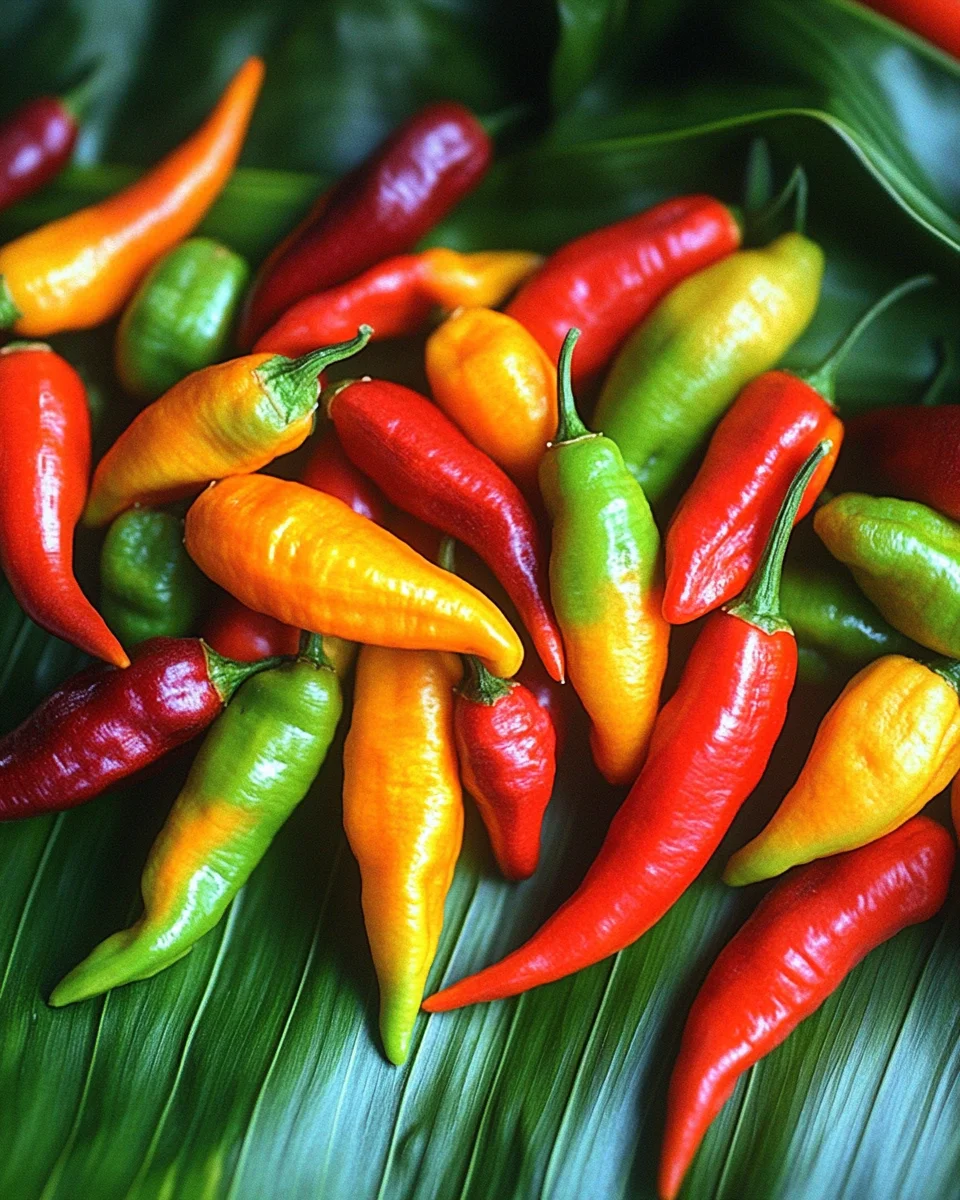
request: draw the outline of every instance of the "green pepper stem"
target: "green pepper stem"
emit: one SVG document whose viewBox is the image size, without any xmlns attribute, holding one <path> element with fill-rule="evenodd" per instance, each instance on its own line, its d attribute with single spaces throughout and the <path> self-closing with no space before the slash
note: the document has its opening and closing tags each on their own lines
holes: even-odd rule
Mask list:
<svg viewBox="0 0 960 1200">
<path fill-rule="evenodd" d="M 83 118 L 87 113 L 93 100 L 103 91 L 104 73 L 104 61 L 100 59 L 83 74 L 75 85 L 59 97 L 60 103 L 76 122 Z"/>
<path fill-rule="evenodd" d="M 318 667 L 325 668 L 333 670 L 333 666 L 324 649 L 323 635 L 305 630 L 301 635 L 298 653 L 298 659 L 309 662 Z"/>
<path fill-rule="evenodd" d="M 437 553 L 437 564 L 444 570 L 452 574 L 457 574 L 456 561 L 456 540 L 452 537 L 448 535 L 442 538 L 439 545 Z"/>
<path fill-rule="evenodd" d="M 242 662 L 222 656 L 201 639 L 201 644 L 207 663 L 208 676 L 212 685 L 219 694 L 224 705 L 227 704 L 240 685 L 253 675 L 261 671 L 278 666 L 286 660 L 280 657 L 271 657 L 252 662 Z"/>
<path fill-rule="evenodd" d="M 8 329 L 12 327 L 22 314 L 21 310 L 17 307 L 4 276 L 0 275 L 0 329 Z"/>
<path fill-rule="evenodd" d="M 960 694 L 960 661 L 943 656 L 937 656 L 932 658 L 921 660 L 924 665 L 944 679 Z"/>
<path fill-rule="evenodd" d="M 464 678 L 458 689 L 461 695 L 469 701 L 487 706 L 492 706 L 512 691 L 512 683 L 490 672 L 479 659 L 472 655 L 463 655 L 463 661 L 466 668 Z"/>
<path fill-rule="evenodd" d="M 947 383 L 952 376 L 956 365 L 956 355 L 953 343 L 945 339 L 940 339 L 938 343 L 939 360 L 937 368 L 919 401 L 919 406 L 935 406 L 939 404 Z"/>
<path fill-rule="evenodd" d="M 556 435 L 552 443 L 554 446 L 590 437 L 598 436 L 586 427 L 578 414 L 571 381 L 571 365 L 574 348 L 580 336 L 581 330 L 571 327 L 564 339 L 559 356 L 557 372 L 558 386 L 558 426 Z"/>
<path fill-rule="evenodd" d="M 754 625 L 768 633 L 783 631 L 792 632 L 792 628 L 782 615 L 780 608 L 780 585 L 784 559 L 789 540 L 802 499 L 813 474 L 832 446 L 830 440 L 826 439 L 819 443 L 792 480 L 782 503 L 760 560 L 748 586 L 738 599 L 726 607 L 726 611 Z"/>
<path fill-rule="evenodd" d="M 296 359 L 277 354 L 256 369 L 264 387 L 280 408 L 289 422 L 305 415 L 315 407 L 319 392 L 318 377 L 328 366 L 353 356 L 367 345 L 373 332 L 369 325 L 362 324 L 355 338 L 315 350 Z"/>
</svg>

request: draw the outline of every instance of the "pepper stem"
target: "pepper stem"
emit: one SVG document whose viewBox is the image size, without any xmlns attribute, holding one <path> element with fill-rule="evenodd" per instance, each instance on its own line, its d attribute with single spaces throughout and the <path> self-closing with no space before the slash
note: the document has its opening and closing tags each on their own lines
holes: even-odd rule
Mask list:
<svg viewBox="0 0 960 1200">
<path fill-rule="evenodd" d="M 937 656 L 932 658 L 922 660 L 923 664 L 943 678 L 960 694 L 960 661 L 943 656 Z"/>
<path fill-rule="evenodd" d="M 466 669 L 464 677 L 458 689 L 461 695 L 470 702 L 491 706 L 511 692 L 512 686 L 510 682 L 490 672 L 479 659 L 472 655 L 462 656 Z"/>
<path fill-rule="evenodd" d="M 271 657 L 252 662 L 242 662 L 222 656 L 201 639 L 201 646 L 207 661 L 208 676 L 212 685 L 218 693 L 225 706 L 243 682 L 260 671 L 278 666 L 285 660 L 280 657 Z"/>
<path fill-rule="evenodd" d="M 781 631 L 792 632 L 792 628 L 782 615 L 780 609 L 780 584 L 785 553 L 801 502 L 813 474 L 832 446 L 829 439 L 821 441 L 796 474 L 786 493 L 760 560 L 746 589 L 737 600 L 726 606 L 724 610 L 771 634 Z"/>
<path fill-rule="evenodd" d="M 751 208 L 749 197 L 745 215 L 745 225 L 749 240 L 754 244 L 768 241 L 778 232 L 782 232 L 782 224 L 779 219 L 784 209 L 792 202 L 794 207 L 793 218 L 793 227 L 796 232 L 803 233 L 806 221 L 809 186 L 804 168 L 798 164 L 793 171 L 779 194 L 759 207 Z M 754 164 L 752 153 L 748 171 L 748 187 L 752 185 L 752 196 L 759 196 L 761 167 Z M 757 151 L 757 158 L 762 160 L 762 155 Z M 752 171 L 754 178 L 749 177 Z"/>
<path fill-rule="evenodd" d="M 437 564 L 444 570 L 452 574 L 457 574 L 456 563 L 456 540 L 452 537 L 446 534 L 441 540 L 437 552 Z"/>
<path fill-rule="evenodd" d="M 59 96 L 60 104 L 70 115 L 76 123 L 86 115 L 92 101 L 103 91 L 104 67 L 104 59 L 99 59 L 85 72 L 74 86 Z"/>
<path fill-rule="evenodd" d="M 318 377 L 328 366 L 353 356 L 367 345 L 373 332 L 369 325 L 364 324 L 359 327 L 357 336 L 353 339 L 315 350 L 296 359 L 277 354 L 255 370 L 265 389 L 282 411 L 288 422 L 304 416 L 316 406 L 319 393 Z"/>
<path fill-rule="evenodd" d="M 934 275 L 926 274 L 906 280 L 889 291 L 868 308 L 822 362 L 812 371 L 800 377 L 830 403 L 834 403 L 836 373 L 849 352 L 865 330 L 883 313 L 902 298 L 912 292 L 936 282 Z"/>
<path fill-rule="evenodd" d="M 13 327 L 15 323 L 22 315 L 21 310 L 17 307 L 4 276 L 0 275 L 0 329 L 8 329 Z"/>
<path fill-rule="evenodd" d="M 307 661 L 320 668 L 334 669 L 324 647 L 323 635 L 305 630 L 301 635 L 298 653 L 298 659 Z"/>
<path fill-rule="evenodd" d="M 600 436 L 587 429 L 578 414 L 571 381 L 571 365 L 574 347 L 580 336 L 581 330 L 571 327 L 564 339 L 558 361 L 558 395 L 559 417 L 556 436 L 551 444 L 555 446 L 586 438 Z"/>
</svg>

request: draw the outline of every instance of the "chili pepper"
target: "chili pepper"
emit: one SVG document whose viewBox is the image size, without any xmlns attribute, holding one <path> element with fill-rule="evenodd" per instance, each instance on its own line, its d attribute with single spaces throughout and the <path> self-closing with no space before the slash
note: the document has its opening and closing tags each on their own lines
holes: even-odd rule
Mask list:
<svg viewBox="0 0 960 1200">
<path fill-rule="evenodd" d="M 730 210 L 710 196 L 696 195 L 671 199 L 642 213 L 577 238 L 551 255 L 543 267 L 520 289 L 506 311 L 529 330 L 554 362 L 558 361 L 560 349 L 569 328 L 578 327 L 583 335 L 573 382 L 579 384 L 605 366 L 628 333 L 676 283 L 736 250 L 741 241 L 740 227 Z"/>
<path fill-rule="evenodd" d="M 733 605 L 710 616 L 693 647 L 677 689 L 656 720 L 646 764 L 612 822 L 600 852 L 577 891 L 524 945 L 497 963 L 426 999 L 424 1008 L 431 1013 L 510 996 L 581 970 L 628 946 L 655 924 L 697 877 L 721 841 L 738 810 L 760 780 L 783 725 L 796 671 L 796 643 L 778 608 L 778 584 L 784 553 L 800 496 L 826 448 L 821 445 L 801 469 L 788 492 L 763 559 L 746 593 Z"/>
<path fill-rule="evenodd" d="M 192 372 L 215 363 L 224 356 L 237 308 L 249 277 L 249 267 L 242 257 L 210 238 L 195 237 L 182 242 L 160 259 L 147 273 L 124 312 L 117 331 L 115 346 L 115 365 L 118 378 L 127 392 L 143 400 L 154 400 Z M 335 339 L 320 339 L 307 348 L 312 350 Z"/>
<path fill-rule="evenodd" d="M 238 155 L 263 78 L 263 62 L 250 57 L 231 80 L 216 107 L 201 128 L 137 182 L 99 204 L 78 211 L 19 238 L 0 249 L 0 325 L 33 337 L 95 326 L 117 314 L 154 261 L 193 230 L 210 207 L 229 176 Z"/>
<path fill-rule="evenodd" d="M 298 628 L 321 629 L 349 640 L 413 649 L 434 649 L 477 654 L 493 672 L 508 677 L 518 670 L 524 653 L 518 637 L 496 606 L 470 585 L 432 565 L 390 533 L 357 514 L 339 500 L 299 484 L 262 475 L 230 478 L 204 491 L 186 514 L 185 539 L 188 552 L 203 572 L 247 606 Z"/>
<path fill-rule="evenodd" d="M 320 199 L 305 219 L 266 261 L 252 287 L 241 322 L 239 344 L 247 347 L 291 305 L 305 296 L 340 284 L 388 257 L 406 252 L 480 182 L 489 164 L 493 148 L 484 130 L 470 111 L 458 103 L 444 102 L 426 106 L 398 128 L 376 151 Z"/>
<path fill-rule="evenodd" d="M 297 628 L 255 611 L 228 595 L 218 604 L 204 628 L 203 637 L 207 644 L 220 654 L 243 662 L 253 662 L 263 658 L 296 654 L 301 634 Z"/>
<path fill-rule="evenodd" d="M 833 498 L 816 513 L 813 527 L 833 556 L 848 566 L 860 587 L 895 628 L 923 645 L 951 657 L 960 657 L 960 525 L 920 503 L 849 493 Z"/>
<path fill-rule="evenodd" d="M 781 371 L 768 372 L 749 382 L 717 426 L 697 476 L 675 511 L 666 535 L 667 579 L 663 613 L 671 623 L 687 623 L 727 601 L 741 590 L 754 569 L 784 493 L 798 467 L 821 440 L 829 440 L 833 447 L 812 480 L 797 515 L 798 521 L 808 513 L 830 476 L 843 439 L 844 427 L 834 408 L 835 374 L 850 349 L 876 318 L 903 296 L 933 280 L 928 276 L 908 280 L 879 299 L 856 323 L 819 367 L 804 377 Z"/>
<path fill-rule="evenodd" d="M 555 757 L 559 761 L 566 745 L 570 720 L 570 690 L 548 676 L 537 658 L 528 658 L 524 663 L 516 677 L 516 681 L 521 684 L 533 695 L 537 702 L 549 717 L 555 733 Z"/>
<path fill-rule="evenodd" d="M 540 484 L 545 503 L 553 521 L 550 586 L 564 640 L 571 681 L 591 720 L 591 746 L 596 764 L 611 784 L 630 784 L 643 764 L 659 704 L 659 693 L 667 661 L 669 628 L 661 613 L 663 579 L 660 536 L 642 489 L 626 468 L 618 448 L 609 438 L 588 431 L 578 416 L 571 386 L 571 359 L 579 331 L 571 329 L 560 353 L 559 382 L 560 421 L 556 436 L 540 466 Z"/>
<path fill-rule="evenodd" d="M 924 817 L 918 817 L 871 845 L 797 869 L 767 894 L 750 918 L 721 953 L 707 975 L 688 1016 L 668 1092 L 666 1129 L 659 1178 L 659 1193 L 663 1200 L 673 1200 L 709 1125 L 732 1094 L 738 1077 L 787 1038 L 796 1026 L 819 1007 L 866 954 L 904 928 L 931 918 L 944 904 L 955 859 L 953 841 L 943 827 Z"/>
<path fill-rule="evenodd" d="M 523 251 L 484 251 L 465 255 L 446 248 L 433 248 L 420 253 L 389 258 L 349 281 L 300 300 L 290 308 L 255 342 L 254 350 L 271 351 L 293 356 L 342 337 L 362 321 L 374 326 L 376 339 L 418 334 L 438 308 L 449 311 L 461 307 L 495 307 L 541 264 L 541 256 Z"/>
<path fill-rule="evenodd" d="M 13 342 L 0 351 L 0 563 L 16 599 L 30 618 L 48 631 L 119 667 L 130 662 L 120 643 L 84 595 L 73 574 L 73 533 L 85 501 L 90 462 L 90 418 L 83 381 L 70 365 L 45 344 Z"/>
<path fill-rule="evenodd" d="M 346 456 L 332 427 L 328 426 L 317 439 L 310 458 L 301 474 L 301 481 L 308 486 L 340 499 L 355 512 L 382 525 L 386 523 L 388 505 L 379 490 Z"/>
<path fill-rule="evenodd" d="M 299 657 L 249 679 L 224 714 L 213 725 L 195 759 L 184 786 L 148 856 L 142 880 L 144 912 L 134 925 L 109 937 L 59 983 L 49 999 L 57 1007 L 84 1000 L 121 985 L 151 977 L 186 955 L 200 938 L 214 927 L 270 846 L 275 835 L 306 794 L 322 766 L 342 712 L 340 683 L 323 651 L 321 638 L 311 637 Z"/>
<path fill-rule="evenodd" d="M 195 493 L 210 481 L 255 471 L 300 446 L 313 429 L 318 400 L 320 373 L 329 365 L 356 354 L 369 341 L 370 327 L 362 326 L 353 340 L 320 349 L 293 361 L 281 355 L 251 355 L 214 365 L 189 375 L 143 411 L 129 425 L 97 465 L 84 515 L 86 525 L 102 525 L 134 504 L 159 505 Z"/>
<path fill-rule="evenodd" d="M 623 347 L 606 379 L 593 422 L 618 444 L 626 463 L 652 500 L 657 500 L 671 487 L 746 382 L 772 366 L 807 327 L 817 306 L 824 265 L 823 251 L 799 233 L 787 233 L 766 247 L 733 254 L 677 285 Z"/>
<path fill-rule="evenodd" d="M 198 639 L 154 638 L 135 647 L 129 667 L 123 670 L 99 664 L 77 674 L 50 695 L 21 725 L 0 739 L 0 821 L 70 808 L 90 799 L 194 737 L 213 721 L 245 678 L 271 664 L 270 660 L 247 665 L 223 658 Z"/>
<path fill-rule="evenodd" d="M 54 178 L 70 160 L 78 133 L 78 116 L 85 104 L 90 82 L 85 80 L 74 92 L 62 97 L 42 96 L 29 100 L 0 124 L 0 211 L 5 210 L 34 192 Z"/>
<path fill-rule="evenodd" d="M 537 340 L 514 318 L 487 308 L 471 308 L 455 314 L 432 334 L 426 344 L 426 371 L 434 401 L 480 450 L 489 455 L 517 484 L 529 492 L 535 491 L 538 467 L 546 445 L 557 429 L 556 370 Z"/>
<path fill-rule="evenodd" d="M 359 654 L 352 719 L 344 750 L 344 827 L 361 872 L 364 919 L 380 989 L 380 1031 L 388 1058 L 399 1066 L 407 1058 L 412 1030 L 441 932 L 444 901 L 451 883 L 462 839 L 463 809 L 454 739 L 453 688 L 460 678 L 460 665 L 454 657 L 433 652 L 387 649 L 364 644 Z"/>
<path fill-rule="evenodd" d="M 955 7 L 949 0 L 864 0 L 868 5 L 884 15 L 929 40 L 956 58 L 960 58 L 960 28 Z"/>
<path fill-rule="evenodd" d="M 517 608 L 550 675 L 563 679 L 563 648 L 546 593 L 546 561 L 536 521 L 517 487 L 489 457 L 472 445 L 434 405 L 414 391 L 394 383 L 370 379 L 338 383 L 324 393 L 324 405 L 348 457 L 375 482 L 394 504 L 470 546 L 490 567 Z"/>
</svg>

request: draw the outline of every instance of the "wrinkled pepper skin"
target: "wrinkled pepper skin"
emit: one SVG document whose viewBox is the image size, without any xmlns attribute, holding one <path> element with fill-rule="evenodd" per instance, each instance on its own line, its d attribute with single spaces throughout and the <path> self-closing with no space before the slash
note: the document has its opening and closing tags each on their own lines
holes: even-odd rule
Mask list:
<svg viewBox="0 0 960 1200">
<path fill-rule="evenodd" d="M 529 330 L 555 364 L 569 328 L 580 328 L 582 337 L 574 379 L 575 387 L 602 369 L 614 355 L 622 341 L 671 288 L 690 275 L 729 255 L 740 246 L 740 229 L 731 211 L 710 196 L 694 195 L 669 200 L 641 213 L 573 240 L 550 256 L 542 268 L 520 290 L 505 310 Z"/>
<path fill-rule="evenodd" d="M 240 151 L 264 75 L 263 61 L 250 57 L 237 72 L 203 126 L 137 182 L 107 200 L 34 230 L 0 248 L 0 324 L 24 335 L 39 336 L 93 327 L 118 314 L 152 263 L 193 230 L 211 206 L 228 178 Z"/>
<path fill-rule="evenodd" d="M 340 444 L 334 429 L 328 426 L 315 440 L 314 447 L 300 477 L 305 485 L 338 498 L 355 512 L 381 525 L 386 524 L 389 507 L 381 492 L 346 456 Z"/>
<path fill-rule="evenodd" d="M 253 350 L 281 353 L 294 358 L 318 346 L 346 338 L 362 322 L 374 327 L 374 340 L 418 334 L 437 312 L 464 307 L 496 307 L 542 263 L 541 256 L 523 251 L 485 251 L 466 254 L 443 248 L 431 248 L 419 254 L 398 256 L 373 266 L 353 280 L 302 299 L 285 312 L 256 342 Z"/>
<path fill-rule="evenodd" d="M 321 197 L 302 223 L 276 248 L 260 270 L 249 295 L 238 335 L 239 346 L 246 348 L 291 305 L 306 296 L 349 280 L 380 261 L 406 252 L 481 181 L 492 157 L 492 144 L 476 117 L 460 103 L 442 102 L 426 106 L 400 126 L 373 154 Z"/>
<path fill-rule="evenodd" d="M 763 249 L 741 251 L 690 277 L 674 288 L 624 346 L 607 377 L 592 423 L 617 443 L 627 464 L 651 500 L 656 501 L 670 488 L 742 388 L 751 378 L 772 367 L 809 324 L 817 305 L 825 262 L 821 248 L 801 235 L 788 232 Z"/>
<path fill-rule="evenodd" d="M 801 774 L 762 833 L 731 857 L 724 874 L 724 881 L 736 887 L 776 876 L 793 866 L 870 843 L 908 821 L 949 784 L 960 767 L 960 709 L 955 682 L 947 681 L 956 664 L 943 667 L 944 673 L 905 657 L 893 654 L 874 661 L 852 679 L 822 721 Z"/>
<path fill-rule="evenodd" d="M 393 650 L 364 645 L 359 654 L 352 719 L 344 750 L 344 828 L 360 867 L 364 918 L 380 990 L 380 1030 L 387 1056 L 397 1066 L 405 1061 L 424 988 L 441 933 L 444 902 L 451 883 L 462 840 L 463 808 L 454 738 L 453 691 L 462 671 L 456 658 L 432 652 Z"/>
<path fill-rule="evenodd" d="M 609 438 L 588 432 L 578 417 L 570 384 L 571 356 L 576 337 L 573 330 L 560 354 L 559 383 L 561 414 L 557 438 L 541 462 L 539 477 L 542 494 L 552 521 L 552 542 L 549 571 L 551 595 L 563 635 L 570 680 L 591 719 L 591 747 L 596 764 L 610 784 L 623 785 L 634 782 L 644 760 L 659 706 L 660 689 L 667 662 L 669 627 L 662 615 L 663 564 L 659 532 L 641 487 L 626 469 L 617 446 Z"/>
<path fill-rule="evenodd" d="M 849 568 L 861 589 L 895 628 L 922 645 L 954 659 L 960 656 L 960 524 L 923 505 L 910 501 L 848 493 L 833 498 L 816 513 L 813 527 L 832 555 Z"/>
<path fill-rule="evenodd" d="M 153 401 L 190 374 L 224 358 L 233 322 L 250 274 L 246 261 L 222 244 L 205 237 L 193 237 L 181 243 L 157 262 L 144 278 L 124 312 L 117 331 L 114 354 L 116 373 L 125 391 L 144 401 Z M 308 349 L 327 344 L 334 339 L 315 341 Z"/>
<path fill-rule="evenodd" d="M 659 1195 L 664 1200 L 674 1198 L 709 1126 L 731 1095 L 739 1076 L 781 1043 L 806 1018 L 820 1006 L 864 956 L 905 927 L 928 920 L 941 908 L 946 897 L 955 860 L 953 841 L 943 827 L 926 818 L 919 817 L 870 845 L 796 869 L 767 893 L 751 917 L 720 954 L 705 979 L 688 1016 L 668 1091 L 666 1128 L 659 1177 Z"/>
<path fill-rule="evenodd" d="M 302 657 L 266 671 L 247 681 L 205 738 L 182 789 L 148 857 L 142 880 L 144 912 L 134 925 L 107 938 L 57 985 L 49 1000 L 54 1008 L 83 1000 L 133 981 L 149 978 L 186 955 L 200 938 L 214 927 L 268 849 L 277 832 L 308 791 L 324 761 L 343 709 L 339 682 L 332 668 Z"/>
<path fill-rule="evenodd" d="M 91 455 L 91 424 L 84 383 L 64 358 L 42 343 L 12 343 L 0 350 L 0 566 L 18 603 L 35 623 L 92 655 L 122 668 L 130 662 L 120 642 L 81 590 L 73 572 L 73 537 L 86 499 Z"/>
<path fill-rule="evenodd" d="M 70 160 L 78 132 L 78 124 L 68 102 L 54 96 L 41 96 L 28 101 L 0 123 L 0 211 L 7 209 L 51 181 Z"/>
<path fill-rule="evenodd" d="M 300 446 L 313 429 L 320 388 L 319 375 L 324 368 L 359 351 L 368 341 L 369 329 L 365 326 L 352 341 L 320 349 L 295 361 L 279 355 L 250 355 L 208 367 L 186 377 L 144 410 L 129 425 L 97 465 L 83 519 L 91 527 L 104 524 L 134 504 L 159 505 L 196 493 L 210 481 L 250 473 Z"/>
<path fill-rule="evenodd" d="M 217 717 L 241 682 L 268 663 L 240 664 L 220 657 L 198 639 L 157 638 L 138 645 L 126 670 L 98 664 L 70 678 L 18 727 L 0 739 L 0 821 L 68 809 L 90 799 L 197 735 Z"/>
<path fill-rule="evenodd" d="M 318 629 L 348 640 L 409 649 L 433 649 L 476 654 L 492 672 L 510 678 L 524 659 L 520 639 L 494 604 L 470 585 L 433 565 L 389 532 L 351 510 L 339 500 L 296 483 L 258 474 L 228 479 L 206 490 L 191 506 L 185 521 L 185 541 L 189 554 L 205 574 L 247 606 L 297 628 Z"/>
</svg>

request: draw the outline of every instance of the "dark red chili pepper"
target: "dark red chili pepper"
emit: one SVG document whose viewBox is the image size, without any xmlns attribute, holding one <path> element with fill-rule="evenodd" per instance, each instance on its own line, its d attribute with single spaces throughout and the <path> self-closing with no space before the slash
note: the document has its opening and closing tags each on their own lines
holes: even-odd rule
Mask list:
<svg viewBox="0 0 960 1200">
<path fill-rule="evenodd" d="M 953 840 L 943 827 L 920 815 L 879 840 L 857 849 L 796 868 L 765 896 L 756 910 L 718 957 L 702 985 L 688 1017 L 668 1093 L 667 1118 L 658 1189 L 663 1200 L 672 1200 L 710 1124 L 732 1093 L 738 1077 L 778 1045 L 837 988 L 843 979 L 870 951 L 907 926 L 927 920 L 939 910 L 946 897 L 955 858 Z"/>
<path fill-rule="evenodd" d="M 581 329 L 573 378 L 575 386 L 607 364 L 624 338 L 671 288 L 683 279 L 739 248 L 741 231 L 731 211 L 710 196 L 696 195 L 669 200 L 644 212 L 574 240 L 555 252 L 532 278 L 522 286 L 506 310 L 534 335 L 555 363 L 569 328 Z"/>
<path fill-rule="evenodd" d="M 323 290 L 353 277 L 382 259 L 406 252 L 480 181 L 490 162 L 492 146 L 482 126 L 468 109 L 458 103 L 444 102 L 426 106 L 396 130 L 372 155 L 321 197 L 308 217 L 268 258 L 251 288 L 238 334 L 240 347 L 246 348 L 289 306 L 311 292 Z"/>
<path fill-rule="evenodd" d="M 778 595 L 782 562 L 797 504 L 826 447 L 819 447 L 793 480 L 762 562 L 747 592 L 733 607 L 710 616 L 693 647 L 677 689 L 656 719 L 644 768 L 612 822 L 598 855 L 577 891 L 525 944 L 497 963 L 428 998 L 423 1006 L 430 1013 L 502 998 L 560 978 L 591 965 L 633 943 L 663 916 L 695 879 L 718 846 L 738 810 L 759 781 L 784 722 L 797 668 L 797 647 L 792 631 L 780 614 Z"/>
<path fill-rule="evenodd" d="M 83 382 L 73 368 L 45 344 L 14 342 L 0 350 L 0 563 L 16 599 L 29 617 L 48 631 L 119 667 L 130 662 L 122 646 L 84 595 L 73 574 L 73 534 L 86 500 L 90 465 L 90 416 Z"/>
<path fill-rule="evenodd" d="M 395 383 L 376 380 L 360 380 L 335 385 L 325 392 L 325 405 L 348 457 L 378 484 L 389 500 L 413 515 L 470 546 L 489 566 L 512 599 L 550 675 L 563 679 L 562 641 L 547 597 L 546 560 L 537 523 L 518 488 L 488 456 L 472 445 L 439 409 L 418 393 Z"/>
<path fill-rule="evenodd" d="M 317 440 L 311 456 L 301 474 L 301 481 L 308 486 L 340 499 L 357 513 L 382 525 L 386 522 L 388 505 L 378 488 L 361 472 L 356 468 L 343 451 L 335 430 L 329 426 Z"/>
<path fill-rule="evenodd" d="M 203 638 L 217 653 L 241 662 L 254 662 L 264 658 L 297 654 L 301 631 L 267 615 L 252 610 L 231 596 L 226 596 L 211 615 L 203 631 Z"/>
<path fill-rule="evenodd" d="M 63 98 L 44 96 L 29 100 L 0 124 L 0 212 L 37 190 L 57 175 L 70 159 L 78 132 L 76 113 L 80 91 L 74 95 Z"/>
<path fill-rule="evenodd" d="M 152 638 L 135 647 L 130 666 L 123 670 L 98 664 L 74 676 L 53 693 L 30 717 L 0 740 L 0 821 L 75 807 L 150 764 L 198 734 L 214 720 L 243 680 L 270 663 L 241 664 L 222 657 L 198 639 Z"/>
</svg>

